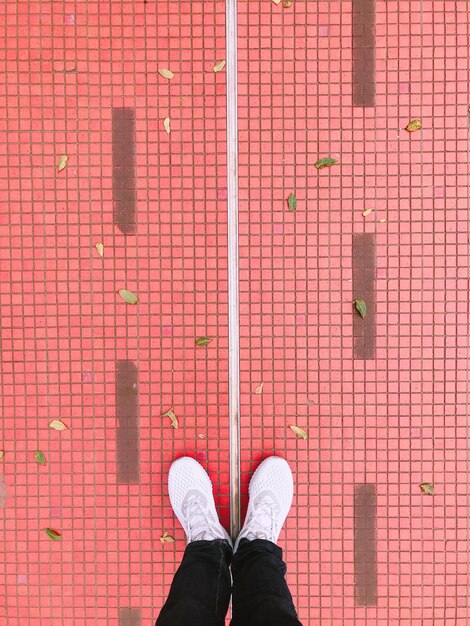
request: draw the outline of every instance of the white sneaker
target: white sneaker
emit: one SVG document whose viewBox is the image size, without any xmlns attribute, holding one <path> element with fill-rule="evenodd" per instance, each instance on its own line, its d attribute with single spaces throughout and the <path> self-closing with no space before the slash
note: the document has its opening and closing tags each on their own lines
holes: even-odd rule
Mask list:
<svg viewBox="0 0 470 626">
<path fill-rule="evenodd" d="M 169 470 L 168 483 L 170 500 L 175 514 L 185 531 L 188 543 L 193 541 L 222 539 L 228 541 L 232 547 L 231 538 L 220 523 L 216 509 L 213 494 L 211 480 L 202 466 L 194 459 L 190 457 L 182 457 L 173 462 Z"/>
<path fill-rule="evenodd" d="M 244 525 L 240 532 L 235 543 L 234 553 L 237 549 L 240 541 L 244 538 L 249 540 L 260 539 L 266 539 L 276 544 L 280 531 L 290 509 L 293 497 L 293 479 L 291 470 L 288 463 L 283 458 L 272 456 L 263 461 L 252 476 L 249 486 L 249 501 L 247 513 Z"/>
</svg>

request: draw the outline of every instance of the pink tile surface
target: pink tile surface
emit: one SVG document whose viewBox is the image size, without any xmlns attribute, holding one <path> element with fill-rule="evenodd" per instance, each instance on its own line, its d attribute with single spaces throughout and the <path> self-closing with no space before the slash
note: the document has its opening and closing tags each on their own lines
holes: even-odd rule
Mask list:
<svg viewBox="0 0 470 626">
<path fill-rule="evenodd" d="M 4 3 L 2 51 L 0 187 L 2 311 L 1 425 L 2 429 L 0 489 L 2 553 L 0 624 L 11 626 L 118 624 L 118 607 L 141 609 L 142 623 L 151 624 L 157 616 L 185 547 L 184 535 L 170 508 L 166 485 L 168 467 L 175 456 L 194 453 L 211 472 L 223 522 L 228 523 L 227 295 L 226 211 L 220 206 L 217 187 L 225 187 L 225 72 L 214 75 L 213 64 L 224 56 L 224 3 L 107 3 L 89 1 L 84 3 L 25 2 Z M 112 107 L 135 108 L 137 234 L 125 236 L 113 225 L 112 165 Z M 119 484 L 116 474 L 116 427 L 115 388 L 116 360 L 129 359 L 138 366 L 140 417 L 140 484 Z M 133 308 L 121 301 L 115 291 L 126 286 L 136 291 L 141 301 Z M 177 431 L 160 415 L 172 405 L 181 425 Z M 62 541 L 53 543 L 42 530 L 48 526 L 61 531 Z M 58 418 L 69 426 L 64 432 L 50 430 L 48 421 Z M 169 82 L 156 73 L 159 67 L 171 67 L 176 76 Z M 195 339 L 205 334 L 214 339 L 208 348 L 195 347 Z M 33 455 L 38 448 L 46 454 L 47 466 L 38 466 Z M 64 153 L 69 157 L 66 169 L 56 174 L 57 159 Z M 177 539 L 163 547 L 159 539 L 165 529 Z M 163 118 L 172 118 L 171 136 L 165 134 Z M 104 258 L 99 257 L 94 244 L 104 243 Z"/>
<path fill-rule="evenodd" d="M 288 576 L 303 624 L 360 625 L 419 625 L 469 623 L 467 600 L 469 560 L 467 483 L 468 343 L 468 88 L 468 7 L 465 2 L 453 3 L 451 13 L 443 2 L 389 2 L 376 4 L 376 108 L 351 107 L 351 2 L 294 3 L 290 9 L 260 1 L 240 7 L 240 227 L 242 384 L 242 451 L 244 484 L 255 462 L 273 452 L 286 457 L 294 468 L 297 487 L 296 503 L 281 536 L 288 565 Z M 377 357 L 373 362 L 354 359 L 352 329 L 351 234 L 375 232 L 377 251 L 376 309 Z M 377 484 L 377 606 L 356 606 L 354 570 L 354 485 L 371 482 Z M 314 163 L 323 156 L 334 156 L 339 164 L 317 172 Z M 410 135 L 402 129 L 417 116 L 423 120 L 423 130 Z M 298 440 L 288 427 L 295 423 L 309 432 L 308 441 Z M 436 496 L 422 496 L 419 484 L 426 481 L 436 484 Z M 294 188 L 298 201 L 296 213 L 289 212 L 285 201 Z M 261 396 L 253 392 L 261 381 L 265 382 Z M 370 206 L 375 211 L 365 219 L 361 213 Z M 295 323 L 306 312 L 307 325 Z"/>
<path fill-rule="evenodd" d="M 1 52 L 0 275 L 2 286 L 1 450 L 0 499 L 4 567 L 0 576 L 0 624 L 11 626 L 98 626 L 117 623 L 120 606 L 142 611 L 142 623 L 152 623 L 164 599 L 184 548 L 184 536 L 171 512 L 165 485 L 170 460 L 184 453 L 195 455 L 211 472 L 223 522 L 228 523 L 228 379 L 225 127 L 225 73 L 213 74 L 213 63 L 225 56 L 224 3 L 177 2 L 61 3 L 8 0 L 3 7 Z M 290 460 L 296 477 L 296 502 L 280 538 L 288 565 L 288 580 L 304 625 L 461 625 L 469 622 L 468 468 L 468 102 L 468 3 L 416 0 L 377 3 L 376 108 L 351 108 L 351 2 L 295 2 L 291 8 L 259 0 L 239 5 L 239 57 L 242 466 L 245 492 L 250 470 L 266 454 L 277 453 Z M 353 359 L 351 234 L 373 231 L 377 246 L 377 360 Z M 111 107 L 136 108 L 137 235 L 123 236 L 113 224 Z M 116 481 L 115 363 L 129 358 L 139 366 L 141 484 L 124 486 Z M 354 485 L 369 482 L 377 484 L 377 606 L 356 605 L 354 573 Z M 139 292 L 139 305 L 131 309 L 115 295 L 125 284 Z M 319 172 L 313 165 L 322 156 L 334 156 L 339 164 Z M 172 405 L 181 423 L 177 431 L 160 415 Z M 423 130 L 409 135 L 403 128 L 412 118 L 423 118 Z M 62 542 L 51 542 L 42 530 L 49 526 L 62 532 Z M 70 427 L 61 433 L 47 428 L 50 419 L 61 419 Z M 305 427 L 310 439 L 297 440 L 288 425 Z M 157 67 L 171 67 L 176 77 L 169 82 L 156 73 Z M 195 348 L 194 339 L 205 334 L 215 340 L 206 348 Z M 37 466 L 33 454 L 39 448 L 47 455 L 47 466 Z M 420 482 L 433 482 L 436 496 L 422 495 Z M 297 212 L 288 212 L 286 198 L 295 189 Z M 65 171 L 56 174 L 58 155 L 70 157 Z M 159 538 L 166 529 L 177 543 L 161 545 Z M 162 119 L 172 117 L 171 135 L 165 134 Z M 105 244 L 103 260 L 93 247 L 98 240 Z M 361 211 L 370 206 L 376 211 L 364 219 Z M 253 391 L 263 381 L 262 395 Z"/>
</svg>

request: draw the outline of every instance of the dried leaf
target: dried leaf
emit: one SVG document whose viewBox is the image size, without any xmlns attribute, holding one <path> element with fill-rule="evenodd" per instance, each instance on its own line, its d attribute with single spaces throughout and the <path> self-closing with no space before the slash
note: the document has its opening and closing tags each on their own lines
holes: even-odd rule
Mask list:
<svg viewBox="0 0 470 626">
<path fill-rule="evenodd" d="M 422 123 L 421 119 L 415 119 L 410 121 L 406 127 L 407 132 L 411 132 L 422 129 Z"/>
<path fill-rule="evenodd" d="M 430 483 L 423 483 L 419 485 L 423 493 L 427 495 L 434 495 L 435 493 L 434 486 Z"/>
<path fill-rule="evenodd" d="M 60 541 L 61 539 L 61 534 L 57 531 L 53 529 L 49 528 L 45 528 L 44 530 L 48 536 L 52 539 L 56 541 Z"/>
<path fill-rule="evenodd" d="M 67 155 L 62 155 L 59 160 L 57 168 L 58 168 L 58 172 L 62 171 L 66 166 L 67 165 L 68 157 Z"/>
<path fill-rule="evenodd" d="M 38 450 L 34 452 L 35 459 L 39 465 L 46 465 L 47 463 L 45 455 L 40 451 Z"/>
<path fill-rule="evenodd" d="M 172 423 L 172 425 L 176 430 L 178 427 L 178 420 L 172 408 L 165 413 L 161 416 L 165 416 L 170 418 Z"/>
<path fill-rule="evenodd" d="M 103 257 L 104 255 L 104 248 L 103 243 L 99 242 L 95 245 L 95 247 L 97 250 L 100 257 Z"/>
<path fill-rule="evenodd" d="M 315 163 L 315 168 L 320 169 L 334 165 L 336 162 L 336 160 L 332 158 L 328 157 L 327 158 L 323 158 L 319 160 Z"/>
<path fill-rule="evenodd" d="M 290 425 L 291 430 L 300 438 L 307 440 L 308 436 L 306 431 L 294 425 Z"/>
<path fill-rule="evenodd" d="M 371 208 L 364 210 L 362 214 L 365 218 L 366 217 L 374 210 Z"/>
<path fill-rule="evenodd" d="M 138 296 L 132 292 L 126 289 L 122 289 L 118 291 L 120 295 L 126 303 L 134 305 L 138 302 Z"/>
<path fill-rule="evenodd" d="M 224 59 L 225 60 L 218 61 L 214 66 L 213 70 L 215 73 L 219 72 L 224 68 L 226 64 L 226 60 Z"/>
<path fill-rule="evenodd" d="M 160 68 L 162 69 L 158 69 L 158 73 L 163 77 L 167 79 L 171 79 L 174 77 L 174 73 L 168 69 L 164 68 Z"/>
<path fill-rule="evenodd" d="M 354 302 L 355 307 L 358 312 L 363 319 L 365 319 L 367 311 L 367 306 L 366 302 L 362 299 L 355 299 Z"/>
<path fill-rule="evenodd" d="M 277 5 L 279 5 L 281 1 L 282 0 L 271 0 Z"/>
<path fill-rule="evenodd" d="M 384 223 L 387 221 L 385 220 L 387 219 L 383 218 L 379 220 L 380 223 Z"/>
<path fill-rule="evenodd" d="M 165 531 L 160 539 L 160 540 L 162 544 L 167 543 L 172 543 L 175 541 L 174 538 Z"/>
<path fill-rule="evenodd" d="M 283 5 L 284 8 L 290 8 L 293 4 L 294 3 L 290 0 L 286 0 Z"/>
<path fill-rule="evenodd" d="M 62 421 L 58 420 L 52 420 L 49 425 L 52 429 L 60 431 L 67 429 L 67 427 Z"/>
<path fill-rule="evenodd" d="M 171 121 L 169 117 L 168 117 L 164 119 L 163 123 L 165 130 L 168 133 L 166 134 L 170 134 L 171 131 L 170 126 L 170 121 Z"/>
<path fill-rule="evenodd" d="M 205 346 L 211 342 L 213 340 L 210 338 L 206 337 L 202 337 L 195 340 L 196 345 L 201 346 Z"/>
<path fill-rule="evenodd" d="M 291 193 L 288 198 L 288 206 L 290 211 L 295 211 L 297 205 L 297 201 L 296 196 L 292 193 Z"/>
<path fill-rule="evenodd" d="M 198 438 L 202 440 L 206 439 L 206 436 L 203 434 L 198 434 Z"/>
<path fill-rule="evenodd" d="M 255 392 L 257 394 L 261 394 L 263 390 L 263 386 L 264 384 L 262 381 L 259 386 L 256 387 Z"/>
<path fill-rule="evenodd" d="M 0 460 L 4 458 L 4 454 L 5 454 L 3 450 L 0 450 Z"/>
</svg>

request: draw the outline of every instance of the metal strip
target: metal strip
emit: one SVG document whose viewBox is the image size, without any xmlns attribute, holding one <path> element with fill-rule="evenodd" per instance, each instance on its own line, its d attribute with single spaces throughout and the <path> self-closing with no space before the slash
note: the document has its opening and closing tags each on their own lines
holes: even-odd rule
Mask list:
<svg viewBox="0 0 470 626">
<path fill-rule="evenodd" d="M 230 533 L 235 540 L 240 528 L 240 420 L 239 349 L 239 262 L 238 239 L 238 134 L 237 79 L 237 0 L 226 0 L 226 69 L 227 91 L 227 181 L 228 209 L 228 318 L 229 328 L 229 409 L 230 431 Z"/>
</svg>

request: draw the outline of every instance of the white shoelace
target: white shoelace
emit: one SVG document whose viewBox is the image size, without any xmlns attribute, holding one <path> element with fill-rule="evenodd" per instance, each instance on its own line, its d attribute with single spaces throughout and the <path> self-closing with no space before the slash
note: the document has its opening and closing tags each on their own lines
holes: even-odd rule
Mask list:
<svg viewBox="0 0 470 626">
<path fill-rule="evenodd" d="M 209 510 L 204 507 L 199 496 L 193 494 L 183 506 L 182 510 L 188 531 L 188 541 L 209 540 L 221 538 L 221 533 L 214 530 L 216 525 L 210 514 Z"/>
<path fill-rule="evenodd" d="M 250 517 L 246 524 L 247 530 L 246 538 L 252 537 L 254 539 L 265 539 L 271 541 L 278 535 L 277 521 L 279 514 L 279 505 L 269 496 L 265 496 L 257 502 L 255 509 L 251 512 Z"/>
</svg>

